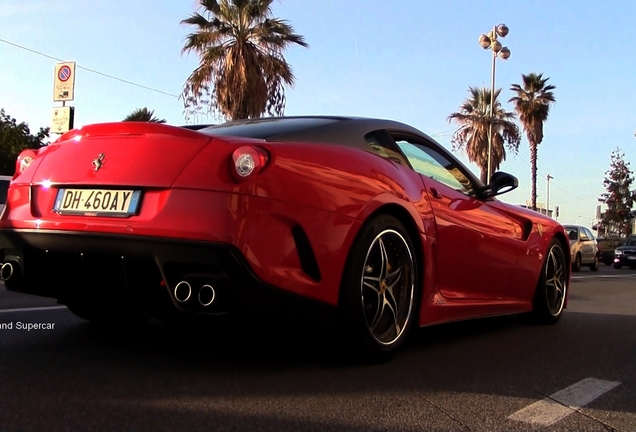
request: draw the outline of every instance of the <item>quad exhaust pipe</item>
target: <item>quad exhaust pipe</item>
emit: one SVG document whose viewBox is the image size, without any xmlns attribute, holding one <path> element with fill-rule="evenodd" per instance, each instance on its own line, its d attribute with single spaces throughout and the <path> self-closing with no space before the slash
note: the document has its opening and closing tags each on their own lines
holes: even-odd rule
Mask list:
<svg viewBox="0 0 636 432">
<path fill-rule="evenodd" d="M 214 302 L 216 295 L 214 288 L 210 284 L 205 284 L 199 289 L 198 298 L 200 304 L 205 307 L 210 306 Z"/>
<path fill-rule="evenodd" d="M 180 281 L 176 286 L 174 290 L 174 297 L 178 302 L 183 303 L 190 299 L 192 293 L 192 289 L 190 284 L 186 281 Z"/>
<path fill-rule="evenodd" d="M 4 281 L 8 281 L 13 277 L 14 273 L 14 267 L 13 263 L 9 262 L 7 262 L 2 264 L 0 268 L 0 280 Z"/>
<path fill-rule="evenodd" d="M 204 284 L 199 288 L 197 296 L 198 301 L 201 306 L 207 307 L 213 304 L 216 298 L 216 291 L 211 284 Z M 192 292 L 193 292 L 191 284 L 187 281 L 183 280 L 176 285 L 173 292 L 175 299 L 180 303 L 186 303 L 192 296 Z"/>
</svg>

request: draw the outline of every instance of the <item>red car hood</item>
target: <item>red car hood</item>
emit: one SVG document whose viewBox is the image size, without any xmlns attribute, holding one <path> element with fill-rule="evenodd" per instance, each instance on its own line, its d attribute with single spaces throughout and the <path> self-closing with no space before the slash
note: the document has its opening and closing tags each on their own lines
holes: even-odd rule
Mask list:
<svg viewBox="0 0 636 432">
<path fill-rule="evenodd" d="M 169 187 L 194 157 L 204 148 L 211 138 L 187 129 L 154 123 L 123 122 L 90 125 L 69 132 L 40 152 L 40 156 L 29 170 L 32 175 L 30 181 L 37 183 L 48 181 L 54 183 L 92 185 L 117 185 Z M 18 178 L 18 182 L 28 180 Z"/>
</svg>

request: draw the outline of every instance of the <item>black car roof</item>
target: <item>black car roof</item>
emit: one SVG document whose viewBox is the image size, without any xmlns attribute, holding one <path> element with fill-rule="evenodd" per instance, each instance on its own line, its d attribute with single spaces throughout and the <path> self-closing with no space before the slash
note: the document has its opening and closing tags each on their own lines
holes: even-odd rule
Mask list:
<svg viewBox="0 0 636 432">
<path fill-rule="evenodd" d="M 464 166 L 456 157 L 429 136 L 413 127 L 397 121 L 362 117 L 328 116 L 291 116 L 289 117 L 271 117 L 233 121 L 200 129 L 198 132 L 213 136 L 229 136 L 260 139 L 270 142 L 308 142 L 333 144 L 354 147 L 372 153 L 370 143 L 365 139 L 370 132 L 381 131 L 395 132 L 419 136 L 434 144 L 440 152 L 460 166 Z M 466 167 L 466 175 L 470 177 L 475 184 L 483 185 L 479 179 Z"/>
<path fill-rule="evenodd" d="M 412 133 L 431 139 L 417 129 L 397 121 L 357 117 L 329 116 L 291 116 L 289 117 L 272 117 L 233 121 L 200 129 L 199 132 L 210 135 L 233 136 L 261 139 L 268 141 L 293 141 L 318 142 L 354 146 L 369 146 L 364 137 L 367 133 L 377 130 L 395 130 Z"/>
</svg>

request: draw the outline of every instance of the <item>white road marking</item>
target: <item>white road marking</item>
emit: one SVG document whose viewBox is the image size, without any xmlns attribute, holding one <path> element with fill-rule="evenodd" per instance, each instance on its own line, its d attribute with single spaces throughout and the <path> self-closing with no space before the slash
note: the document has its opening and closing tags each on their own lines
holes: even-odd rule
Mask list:
<svg viewBox="0 0 636 432">
<path fill-rule="evenodd" d="M 591 378 L 587 378 L 571 386 L 557 392 L 509 416 L 508 419 L 543 426 L 550 426 L 566 417 L 582 407 L 588 404 L 600 396 L 618 386 L 621 382 L 608 381 Z"/>
<path fill-rule="evenodd" d="M 1 313 L 22 312 L 36 311 L 51 310 L 64 309 L 68 308 L 65 306 L 51 306 L 49 307 L 40 307 L 22 308 L 4 309 L 0 309 L 0 315 Z"/>
<path fill-rule="evenodd" d="M 622 275 L 599 275 L 579 276 L 571 276 L 571 279 L 586 279 L 607 278 L 632 278 L 636 277 L 636 274 L 626 274 Z"/>
</svg>

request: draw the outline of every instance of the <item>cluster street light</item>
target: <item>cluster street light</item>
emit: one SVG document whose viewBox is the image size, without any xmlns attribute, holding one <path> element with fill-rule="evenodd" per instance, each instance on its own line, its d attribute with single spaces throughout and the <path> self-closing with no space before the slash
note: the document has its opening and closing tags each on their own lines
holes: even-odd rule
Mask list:
<svg viewBox="0 0 636 432">
<path fill-rule="evenodd" d="M 493 125 L 493 112 L 495 85 L 495 71 L 496 59 L 499 55 L 501 59 L 505 60 L 509 58 L 511 53 L 509 49 L 505 47 L 499 42 L 498 37 L 504 38 L 509 32 L 509 28 L 504 24 L 499 24 L 492 29 L 488 34 L 482 34 L 479 38 L 479 44 L 484 49 L 490 49 L 492 53 L 491 95 L 490 108 L 490 118 L 488 134 L 488 163 L 487 168 L 488 172 L 487 181 L 489 181 L 492 174 L 491 169 L 491 158 L 493 135 L 492 131 Z"/>
</svg>

